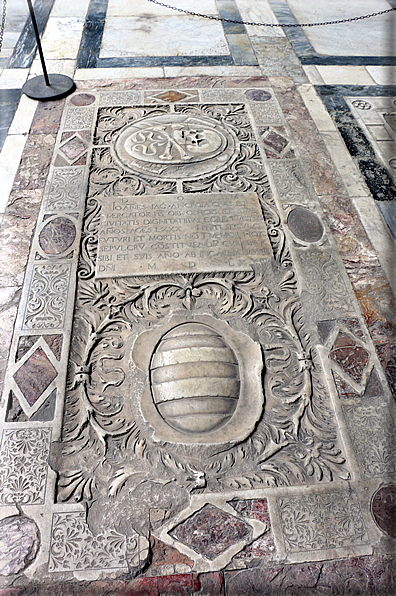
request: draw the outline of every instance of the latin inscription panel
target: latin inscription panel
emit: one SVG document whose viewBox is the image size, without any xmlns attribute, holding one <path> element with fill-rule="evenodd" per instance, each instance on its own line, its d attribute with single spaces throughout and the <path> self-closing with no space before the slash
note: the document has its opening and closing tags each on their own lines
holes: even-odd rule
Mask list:
<svg viewBox="0 0 396 596">
<path fill-rule="evenodd" d="M 121 197 L 114 197 L 103 203 L 96 271 L 96 277 L 101 278 L 153 274 L 185 273 L 191 271 L 227 271 L 250 270 L 251 264 L 272 255 L 259 201 L 255 192 L 240 193 L 219 193 L 215 194 L 173 195 Z"/>
</svg>

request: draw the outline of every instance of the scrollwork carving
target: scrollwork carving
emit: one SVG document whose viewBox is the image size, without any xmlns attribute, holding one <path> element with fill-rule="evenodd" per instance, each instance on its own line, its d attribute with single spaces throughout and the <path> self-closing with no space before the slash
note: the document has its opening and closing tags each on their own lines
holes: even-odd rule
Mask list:
<svg viewBox="0 0 396 596">
<path fill-rule="evenodd" d="M 63 439 L 65 454 L 60 483 L 60 498 L 89 499 L 93 488 L 107 485 L 107 496 L 116 496 L 125 485 L 153 482 L 165 484 L 175 482 L 191 491 L 209 489 L 214 491 L 270 485 L 288 485 L 349 477 L 344 458 L 337 444 L 337 432 L 309 349 L 309 339 L 302 330 L 300 306 L 291 288 L 293 284 L 291 271 L 286 275 L 279 295 L 270 289 L 259 275 L 251 273 L 195 274 L 156 278 L 126 278 L 104 282 L 86 281 L 80 285 L 72 351 Z M 153 440 L 142 427 L 142 422 L 126 396 L 129 392 L 126 374 L 126 337 L 138 331 L 141 322 L 162 321 L 177 305 L 192 313 L 201 301 L 208 303 L 216 316 L 231 323 L 236 316 L 256 330 L 265 356 L 265 412 L 252 435 L 240 444 L 223 447 L 194 446 L 195 454 L 191 450 Z M 79 454 L 89 448 L 91 455 L 85 458 L 82 471 Z M 102 473 L 104 464 L 111 469 L 105 479 Z"/>
</svg>

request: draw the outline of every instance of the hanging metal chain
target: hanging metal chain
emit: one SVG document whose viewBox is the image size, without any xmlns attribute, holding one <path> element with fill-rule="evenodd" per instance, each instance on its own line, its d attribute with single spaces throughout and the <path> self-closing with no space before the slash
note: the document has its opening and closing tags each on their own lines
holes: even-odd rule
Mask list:
<svg viewBox="0 0 396 596">
<path fill-rule="evenodd" d="M 149 2 L 183 13 L 190 15 L 223 22 L 255 26 L 272 27 L 310 27 L 330 25 L 346 23 L 367 19 L 377 16 L 396 11 L 396 8 L 392 8 L 374 13 L 366 15 L 345 19 L 314 23 L 288 23 L 284 24 L 274 23 L 268 23 L 248 22 L 240 20 L 236 20 L 228 19 L 211 15 L 207 15 L 186 10 L 172 6 L 156 0 L 148 0 Z"/>
<path fill-rule="evenodd" d="M 0 51 L 1 51 L 3 43 L 4 34 L 6 17 L 7 0 L 3 0 L 2 14 L 0 28 Z"/>
</svg>

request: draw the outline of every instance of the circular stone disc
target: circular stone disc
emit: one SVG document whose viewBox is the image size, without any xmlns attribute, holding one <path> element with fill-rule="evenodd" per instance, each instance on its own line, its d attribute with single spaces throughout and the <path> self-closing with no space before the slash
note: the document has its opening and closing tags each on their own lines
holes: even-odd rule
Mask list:
<svg viewBox="0 0 396 596">
<path fill-rule="evenodd" d="M 322 222 L 316 214 L 309 210 L 303 207 L 296 207 L 288 214 L 287 223 L 291 231 L 296 238 L 307 243 L 312 243 L 320 241 L 323 235 L 324 230 Z"/>
</svg>

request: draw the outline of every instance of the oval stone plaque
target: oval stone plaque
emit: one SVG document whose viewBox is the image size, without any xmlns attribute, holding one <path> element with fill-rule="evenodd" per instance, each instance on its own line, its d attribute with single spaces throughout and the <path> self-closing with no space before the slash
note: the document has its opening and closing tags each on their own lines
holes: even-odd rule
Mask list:
<svg viewBox="0 0 396 596">
<path fill-rule="evenodd" d="M 296 207 L 288 214 L 287 223 L 291 231 L 296 238 L 304 242 L 311 243 L 320 241 L 323 235 L 324 230 L 322 222 L 316 214 L 304 207 Z"/>
<path fill-rule="evenodd" d="M 140 173 L 171 178 L 189 178 L 212 173 L 223 167 L 234 153 L 236 148 L 236 139 L 230 131 L 215 119 L 187 114 L 170 114 L 166 115 L 153 116 L 136 121 L 122 132 L 116 141 L 115 148 L 117 156 L 125 166 Z"/>
<path fill-rule="evenodd" d="M 152 358 L 150 367 L 151 387 L 155 404 L 162 418 L 172 427 L 185 433 L 203 433 L 212 431 L 224 425 L 234 413 L 239 395 L 240 386 L 238 361 L 233 351 L 218 332 L 206 325 L 199 323 L 186 323 L 176 327 L 163 336 Z"/>
<path fill-rule="evenodd" d="M 44 226 L 39 235 L 39 242 L 40 246 L 45 253 L 51 255 L 57 255 L 63 253 L 69 248 L 70 248 L 74 241 L 76 236 L 76 228 L 74 224 L 70 219 L 63 217 L 59 217 L 50 221 Z"/>
</svg>

